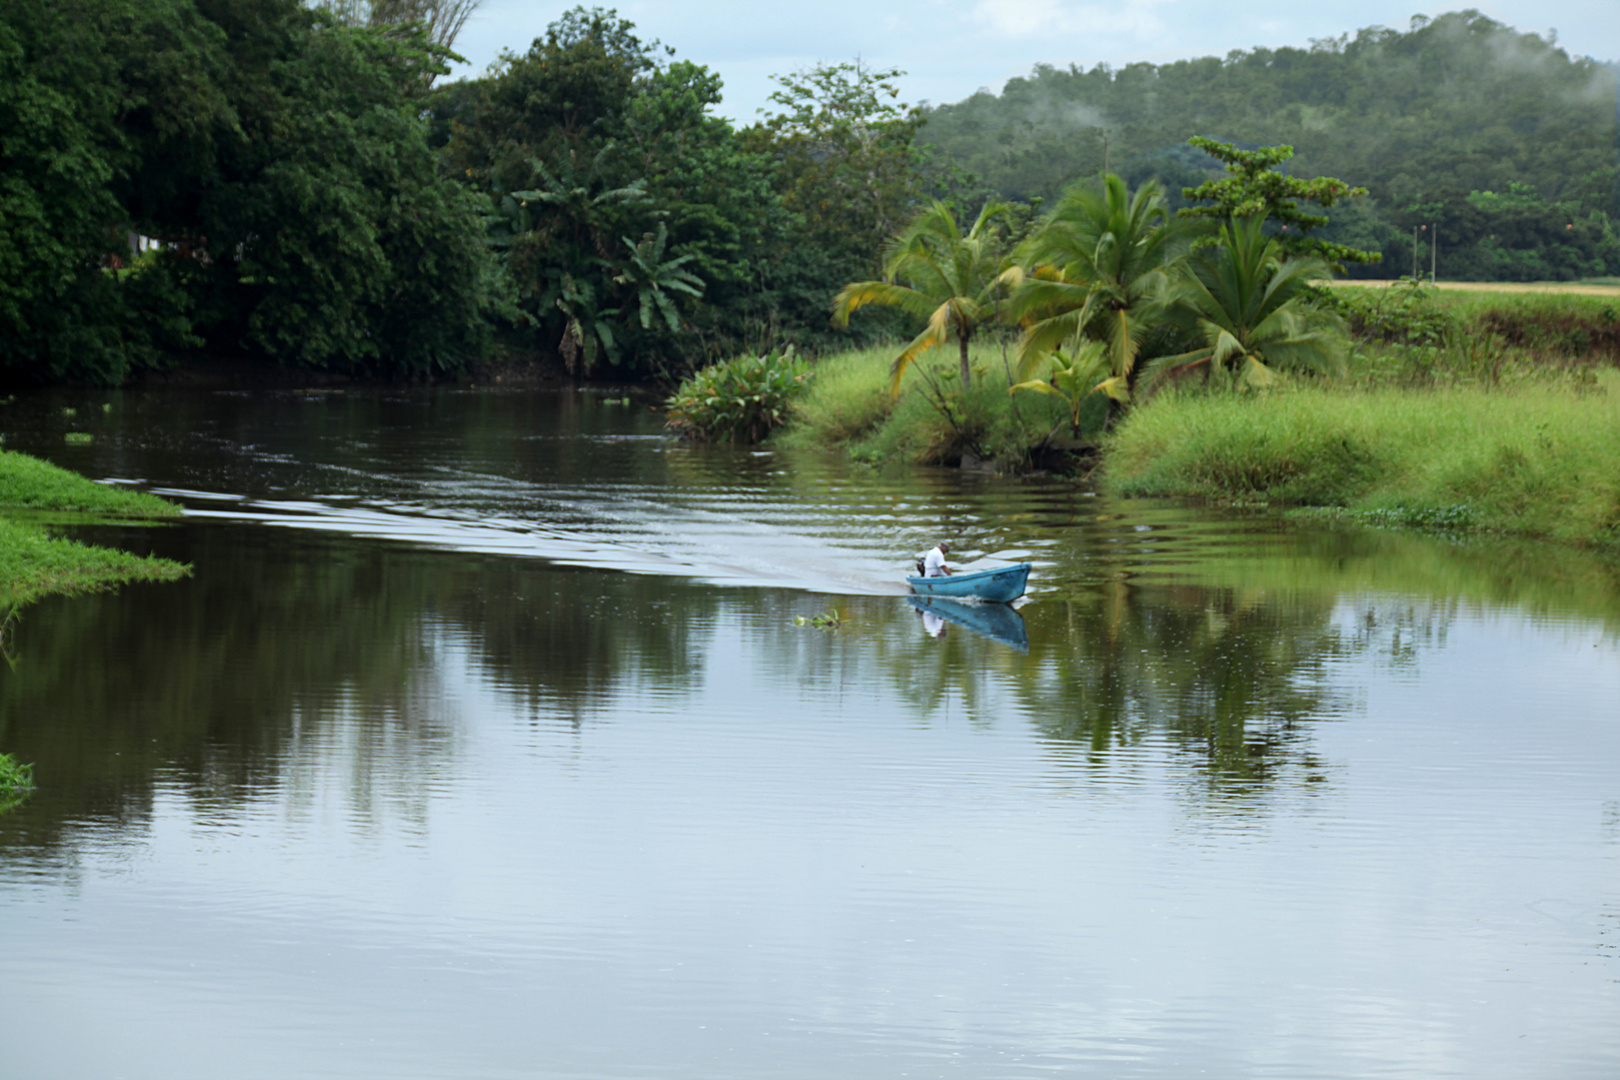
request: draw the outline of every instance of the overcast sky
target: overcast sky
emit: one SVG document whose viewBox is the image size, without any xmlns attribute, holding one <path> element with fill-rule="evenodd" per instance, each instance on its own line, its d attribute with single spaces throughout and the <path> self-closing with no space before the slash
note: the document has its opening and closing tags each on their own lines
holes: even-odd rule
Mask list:
<svg viewBox="0 0 1620 1080">
<path fill-rule="evenodd" d="M 876 67 L 903 69 L 902 101 L 956 102 L 985 87 L 997 91 L 1008 77 L 1028 74 L 1035 64 L 1161 62 L 1255 47 L 1304 46 L 1310 41 L 1378 24 L 1405 30 L 1417 9 L 1411 0 L 1369 0 L 1355 5 L 1155 0 L 893 0 L 880 4 L 857 0 L 742 2 L 738 0 L 603 0 L 636 25 L 639 35 L 675 48 L 677 57 L 707 66 L 723 77 L 726 97 L 719 112 L 743 124 L 753 121 L 775 87 L 769 76 L 860 56 Z M 1472 5 L 1501 23 L 1545 35 L 1556 30 L 1559 44 L 1573 54 L 1620 61 L 1620 0 L 1505 0 Z M 469 61 L 462 73 L 480 73 L 506 49 L 521 52 L 573 3 L 526 0 L 483 0 L 455 45 Z M 1430 16 L 1468 6 L 1452 5 L 1425 10 Z"/>
</svg>

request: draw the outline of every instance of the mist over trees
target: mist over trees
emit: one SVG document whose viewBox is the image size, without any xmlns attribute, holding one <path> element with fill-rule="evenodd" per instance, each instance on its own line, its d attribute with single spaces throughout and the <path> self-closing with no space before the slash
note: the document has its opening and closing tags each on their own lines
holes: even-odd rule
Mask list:
<svg viewBox="0 0 1620 1080">
<path fill-rule="evenodd" d="M 1298 48 L 1258 49 L 1165 64 L 1098 65 L 1088 70 L 1037 66 L 1029 77 L 1011 79 L 998 96 L 982 91 L 963 102 L 927 109 L 924 139 L 1003 198 L 1055 197 L 1073 179 L 1118 170 L 1133 184 L 1154 176 L 1174 193 L 1204 181 L 1212 164 L 1184 147 L 1192 136 L 1295 149 L 1287 170 L 1296 177 L 1336 176 L 1371 193 L 1335 209 L 1323 238 L 1384 253 L 1382 267 L 1351 269 L 1352 275 L 1392 276 L 1411 271 L 1413 227 L 1440 225 L 1439 271 L 1442 276 L 1482 280 L 1562 279 L 1620 273 L 1620 248 L 1616 248 L 1616 75 L 1613 66 L 1570 55 L 1550 40 L 1504 26 L 1472 10 L 1429 19 L 1417 15 L 1405 31 L 1375 26 Z"/>
<path fill-rule="evenodd" d="M 1290 177 L 1335 176 L 1371 194 L 1337 202 L 1313 238 L 1383 254 L 1383 265 L 1350 269 L 1390 277 L 1428 263 L 1436 229 L 1442 278 L 1558 279 L 1619 273 L 1614 70 L 1469 12 L 1282 49 L 1115 70 L 1038 68 L 1003 91 L 925 110 L 900 99 L 901 73 L 851 61 L 780 75 L 771 113 L 744 129 L 712 115 L 724 89 L 717 73 L 639 36 L 616 12 L 576 7 L 480 77 L 444 83 L 456 31 L 472 0 L 19 0 L 0 6 L 0 380 L 116 383 L 189 355 L 223 356 L 372 377 L 440 377 L 491 356 L 536 358 L 578 375 L 667 379 L 716 359 L 791 344 L 811 351 L 879 335 L 912 337 L 918 330 L 899 311 L 864 309 L 841 331 L 828 318 L 840 287 L 880 275 L 885 241 L 937 198 L 968 222 L 991 200 L 1011 201 L 1024 222 L 1071 185 L 1115 170 L 1133 187 L 1157 177 L 1173 211 L 1221 168 L 1189 136 L 1293 147 Z"/>
</svg>

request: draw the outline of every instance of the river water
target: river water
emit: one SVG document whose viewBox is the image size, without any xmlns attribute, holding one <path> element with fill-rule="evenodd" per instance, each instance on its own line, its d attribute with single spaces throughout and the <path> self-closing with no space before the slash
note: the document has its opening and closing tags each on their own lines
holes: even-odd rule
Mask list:
<svg viewBox="0 0 1620 1080">
<path fill-rule="evenodd" d="M 858 468 L 828 457 L 683 446 L 643 404 L 599 393 L 511 390 L 214 393 L 173 389 L 29 396 L 0 407 L 6 446 L 183 502 L 182 524 L 75 526 L 72 535 L 192 562 L 191 579 L 30 606 L 11 626 L 0 676 L 0 748 L 35 764 L 38 791 L 0 820 L 0 1074 L 11 1080 L 389 1078 L 1408 1077 L 1615 1077 L 1620 1071 L 1620 576 L 1613 562 L 1542 548 L 1286 524 L 1263 514 L 1110 499 L 1066 482 Z M 911 559 L 941 537 L 964 567 L 1033 561 L 1031 594 L 1014 619 L 980 629 L 916 612 L 899 582 Z"/>
</svg>

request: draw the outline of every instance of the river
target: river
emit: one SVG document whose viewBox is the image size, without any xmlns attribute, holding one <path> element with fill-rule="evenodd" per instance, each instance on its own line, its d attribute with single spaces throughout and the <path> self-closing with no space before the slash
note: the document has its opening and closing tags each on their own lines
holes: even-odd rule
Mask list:
<svg viewBox="0 0 1620 1080">
<path fill-rule="evenodd" d="M 1620 569 L 1613 561 L 1542 547 L 1287 523 L 1268 513 L 1113 499 L 1066 481 L 854 466 L 832 457 L 687 445 L 668 438 L 647 404 L 598 391 L 412 390 L 48 392 L 0 405 L 4 446 L 180 501 L 188 515 L 177 525 L 74 525 L 70 535 L 192 562 L 190 580 L 33 604 L 10 624 L 0 676 L 0 749 L 34 765 L 38 791 L 0 820 L 0 1073 L 8 1080 L 418 1078 L 1249 1078 L 1609 1078 L 1620 1072 Z M 991 634 L 915 611 L 899 580 L 919 551 L 947 538 L 958 566 L 1032 561 L 1030 597 Z"/>
</svg>

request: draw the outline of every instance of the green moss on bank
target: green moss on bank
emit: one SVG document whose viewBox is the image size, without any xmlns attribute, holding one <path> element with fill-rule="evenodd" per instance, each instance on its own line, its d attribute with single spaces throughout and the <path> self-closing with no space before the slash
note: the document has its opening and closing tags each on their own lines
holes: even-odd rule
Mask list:
<svg viewBox="0 0 1620 1080">
<path fill-rule="evenodd" d="M 1528 387 L 1511 391 L 1462 388 L 1421 392 L 1386 390 L 1346 392 L 1303 387 L 1265 397 L 1167 394 L 1132 412 L 1109 442 L 1106 483 L 1123 495 L 1179 496 L 1345 508 L 1373 522 L 1481 530 L 1620 549 L 1620 380 L 1608 375 L 1608 392 L 1577 394 L 1558 387 Z"/>
<path fill-rule="evenodd" d="M 38 516 L 42 511 L 120 519 L 159 519 L 180 517 L 180 508 L 154 496 L 100 485 L 68 471 L 23 454 L 0 451 L 0 514 L 9 509 L 29 512 L 26 520 L 0 518 L 0 612 L 49 594 L 82 593 L 136 580 L 174 580 L 189 573 L 189 568 L 173 561 L 135 555 L 50 536 Z"/>
</svg>

